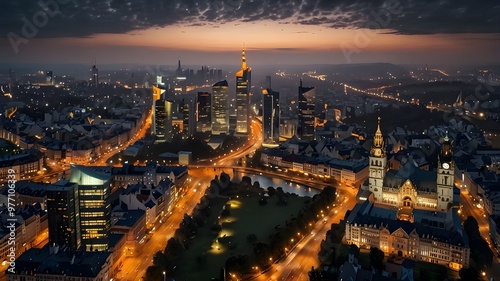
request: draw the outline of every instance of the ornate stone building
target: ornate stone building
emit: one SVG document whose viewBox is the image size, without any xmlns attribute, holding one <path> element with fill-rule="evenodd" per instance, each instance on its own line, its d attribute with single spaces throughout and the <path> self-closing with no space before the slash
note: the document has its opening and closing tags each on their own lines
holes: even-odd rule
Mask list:
<svg viewBox="0 0 500 281">
<path fill-rule="evenodd" d="M 399 170 L 387 170 L 387 158 L 383 136 L 380 127 L 380 117 L 377 130 L 374 137 L 369 159 L 369 178 L 361 188 L 370 191 L 373 195 L 374 203 L 393 206 L 399 208 L 398 217 L 400 219 L 412 221 L 412 213 L 414 209 L 418 209 L 441 212 L 446 212 L 452 207 L 458 204 L 459 195 L 454 199 L 454 191 L 458 194 L 458 188 L 454 187 L 454 171 L 453 152 L 452 143 L 447 135 L 442 144 L 438 161 L 439 163 L 437 171 L 428 171 L 417 168 L 412 163 L 408 163 Z"/>
<path fill-rule="evenodd" d="M 392 254 L 411 259 L 440 264 L 456 270 L 469 266 L 470 248 L 468 238 L 463 229 L 455 207 L 459 205 L 460 194 L 453 181 L 454 175 L 453 146 L 448 136 L 444 138 L 438 157 L 438 170 L 430 171 L 419 169 L 411 163 L 407 163 L 399 170 L 393 170 L 387 169 L 387 158 L 379 117 L 378 126 L 370 153 L 369 162 L 369 177 L 362 186 L 358 194 L 358 203 L 346 217 L 346 230 L 345 241 L 349 244 L 355 244 L 363 248 L 378 247 L 387 255 Z"/>
</svg>

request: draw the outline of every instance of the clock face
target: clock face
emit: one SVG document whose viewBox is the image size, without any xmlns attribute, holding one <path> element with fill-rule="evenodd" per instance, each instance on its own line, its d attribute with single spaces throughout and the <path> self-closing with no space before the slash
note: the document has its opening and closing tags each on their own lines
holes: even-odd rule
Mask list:
<svg viewBox="0 0 500 281">
<path fill-rule="evenodd" d="M 450 167 L 451 166 L 447 163 L 443 163 L 442 166 L 444 169 L 449 169 Z"/>
</svg>

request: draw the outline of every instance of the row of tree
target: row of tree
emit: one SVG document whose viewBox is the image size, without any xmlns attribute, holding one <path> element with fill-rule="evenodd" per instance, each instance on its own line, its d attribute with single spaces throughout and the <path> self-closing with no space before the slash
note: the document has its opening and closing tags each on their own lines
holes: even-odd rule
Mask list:
<svg viewBox="0 0 500 281">
<path fill-rule="evenodd" d="M 241 275 L 256 273 L 254 265 L 258 266 L 259 270 L 269 267 L 273 263 L 284 256 L 287 252 L 291 250 L 300 239 L 310 231 L 314 223 L 323 217 L 322 215 L 326 215 L 336 199 L 336 188 L 328 186 L 323 189 L 320 193 L 315 195 L 311 200 L 306 201 L 304 206 L 298 213 L 295 218 L 286 221 L 284 226 L 277 225 L 274 232 L 269 237 L 268 243 L 257 241 L 256 237 L 246 237 L 253 245 L 254 260 L 247 255 L 234 256 L 228 259 L 225 264 L 226 272 Z M 271 196 L 279 196 L 285 198 L 286 196 L 279 187 L 276 190 L 269 188 L 267 193 Z"/>
<path fill-rule="evenodd" d="M 184 251 L 189 248 L 190 242 L 196 235 L 199 228 L 205 225 L 207 217 L 209 217 L 211 213 L 211 198 L 204 196 L 199 203 L 198 203 L 192 216 L 185 214 L 181 223 L 175 232 L 174 236 L 169 239 L 165 248 L 164 251 L 158 251 L 153 258 L 153 266 L 148 267 L 145 278 L 146 281 L 161 280 L 165 271 L 167 276 L 173 276 L 174 270 Z M 212 229 L 217 232 L 220 231 L 220 226 L 216 226 Z"/>
</svg>

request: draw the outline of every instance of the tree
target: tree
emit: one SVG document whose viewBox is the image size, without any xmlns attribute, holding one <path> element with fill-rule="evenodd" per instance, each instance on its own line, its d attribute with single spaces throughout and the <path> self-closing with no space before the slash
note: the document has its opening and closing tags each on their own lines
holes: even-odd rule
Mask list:
<svg viewBox="0 0 500 281">
<path fill-rule="evenodd" d="M 259 205 L 261 205 L 262 206 L 267 204 L 267 199 L 265 197 L 261 197 L 259 200 Z"/>
<path fill-rule="evenodd" d="M 254 248 L 253 249 L 255 256 L 255 257 L 260 264 L 267 264 L 267 262 L 270 256 L 270 247 L 268 244 L 262 243 L 258 242 L 260 243 L 255 244 Z"/>
<path fill-rule="evenodd" d="M 164 253 L 160 251 L 158 251 L 153 257 L 153 265 L 156 266 L 160 268 L 166 268 L 168 261 Z"/>
<path fill-rule="evenodd" d="M 242 186 L 243 185 L 247 184 L 249 187 L 252 183 L 251 182 L 251 178 L 247 176 L 243 176 L 241 182 Z"/>
<path fill-rule="evenodd" d="M 322 272 L 317 269 L 316 270 L 313 266 L 311 270 L 311 271 L 308 272 L 309 278 L 310 281 L 321 281 L 325 280 L 325 279 Z"/>
<path fill-rule="evenodd" d="M 163 271 L 160 267 L 156 266 L 149 266 L 146 271 L 145 278 L 146 281 L 155 281 L 160 280 L 161 277 L 162 279 L 162 271 Z"/>
<path fill-rule="evenodd" d="M 384 259 L 384 255 L 383 251 L 382 251 L 376 247 L 371 247 L 369 255 L 371 267 L 375 269 L 378 273 L 381 273 L 384 267 L 383 261 Z"/>
<path fill-rule="evenodd" d="M 250 270 L 251 266 L 250 265 L 250 259 L 248 255 L 238 255 L 237 257 L 233 256 L 227 259 L 225 264 L 226 272 L 239 275 L 240 274 L 244 274 L 251 271 Z"/>
<path fill-rule="evenodd" d="M 255 244 L 256 240 L 257 242 L 257 237 L 256 235 L 252 233 L 253 234 L 249 234 L 247 237 L 247 240 L 250 242 L 248 243 Z"/>
<path fill-rule="evenodd" d="M 270 185 L 267 189 L 269 197 L 271 197 L 275 195 L 276 193 L 276 191 L 274 187 L 271 186 Z"/>
<path fill-rule="evenodd" d="M 489 247 L 488 243 L 484 240 L 479 231 L 479 227 L 477 221 L 473 217 L 469 216 L 464 222 L 464 229 L 469 237 L 469 241 L 471 252 L 471 257 L 477 265 L 479 269 L 482 269 L 492 265 L 493 258 L 493 252 Z"/>
<path fill-rule="evenodd" d="M 260 189 L 260 183 L 258 181 L 254 181 L 253 186 L 254 188 L 259 189 Z"/>
<path fill-rule="evenodd" d="M 164 253 L 167 258 L 168 259 L 172 261 L 178 259 L 181 254 L 183 253 L 184 249 L 184 247 L 182 243 L 178 240 L 172 237 L 168 241 Z"/>
<path fill-rule="evenodd" d="M 471 268 L 463 268 L 459 271 L 459 275 L 462 281 L 480 281 L 479 270 L 478 270 L 475 268 L 469 267 Z"/>
</svg>

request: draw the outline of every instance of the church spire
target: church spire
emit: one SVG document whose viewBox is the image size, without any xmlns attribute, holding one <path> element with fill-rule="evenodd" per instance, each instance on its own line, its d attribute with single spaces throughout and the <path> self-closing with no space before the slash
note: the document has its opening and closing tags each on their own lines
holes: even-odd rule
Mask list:
<svg viewBox="0 0 500 281">
<path fill-rule="evenodd" d="M 380 127 L 380 122 L 381 118 L 379 116 L 378 119 L 378 124 L 377 129 L 374 136 L 373 143 L 370 153 L 371 156 L 378 157 L 385 157 L 385 147 L 382 133 Z"/>
<path fill-rule="evenodd" d="M 449 134 L 447 130 L 441 146 L 440 159 L 440 161 L 449 161 L 452 159 L 453 155 L 453 146 L 449 136 Z"/>
<path fill-rule="evenodd" d="M 374 141 L 373 143 L 374 147 L 379 148 L 383 148 L 384 144 L 383 137 L 380 127 L 380 122 L 381 118 L 379 116 L 378 119 L 378 123 L 377 130 L 374 137 Z"/>
</svg>

